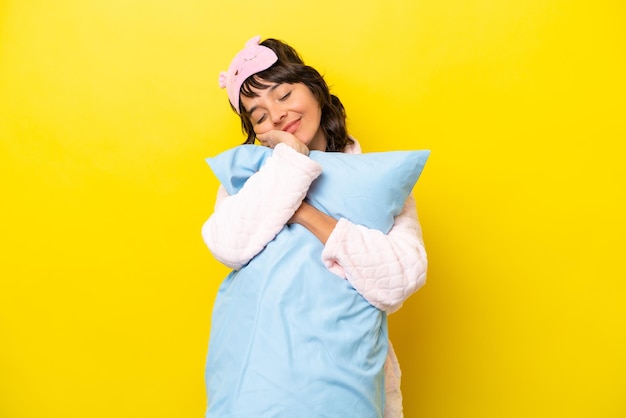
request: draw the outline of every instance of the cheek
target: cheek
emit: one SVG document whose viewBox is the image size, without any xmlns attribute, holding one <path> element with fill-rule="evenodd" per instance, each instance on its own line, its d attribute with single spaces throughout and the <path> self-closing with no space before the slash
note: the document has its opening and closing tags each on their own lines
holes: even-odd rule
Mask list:
<svg viewBox="0 0 626 418">
<path fill-rule="evenodd" d="M 320 124 L 321 122 L 322 112 L 320 107 L 317 107 L 317 112 L 315 116 L 317 124 Z"/>
<path fill-rule="evenodd" d="M 272 125 L 271 124 L 263 123 L 262 124 L 253 126 L 253 129 L 256 135 L 264 134 L 272 129 Z"/>
</svg>

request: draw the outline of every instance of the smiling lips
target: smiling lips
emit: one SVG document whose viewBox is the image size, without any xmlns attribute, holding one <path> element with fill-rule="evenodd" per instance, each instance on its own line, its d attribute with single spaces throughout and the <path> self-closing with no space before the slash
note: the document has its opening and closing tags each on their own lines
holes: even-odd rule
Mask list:
<svg viewBox="0 0 626 418">
<path fill-rule="evenodd" d="M 284 126 L 282 130 L 288 132 L 292 134 L 296 131 L 300 124 L 301 119 L 297 119 L 291 122 L 290 122 Z"/>
</svg>

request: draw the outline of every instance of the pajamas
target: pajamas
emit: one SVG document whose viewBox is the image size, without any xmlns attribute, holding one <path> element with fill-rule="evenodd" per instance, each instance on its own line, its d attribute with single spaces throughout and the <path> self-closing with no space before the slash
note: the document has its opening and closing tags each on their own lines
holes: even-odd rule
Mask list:
<svg viewBox="0 0 626 418">
<path fill-rule="evenodd" d="M 283 144 L 278 144 L 267 162 L 260 171 L 254 174 L 237 194 L 229 196 L 223 187 L 219 188 L 214 212 L 201 229 L 203 238 L 216 259 L 235 270 L 239 270 L 261 251 L 280 231 L 303 201 L 311 184 L 321 173 L 321 168 L 315 161 Z M 399 309 L 404 301 L 424 284 L 426 279 L 427 261 L 414 199 L 410 194 L 401 213 L 395 218 L 393 227 L 387 234 L 355 224 L 346 219 L 339 219 L 322 252 L 322 262 L 333 273 L 345 279 L 372 305 L 388 313 L 392 313 Z M 402 395 L 400 389 L 400 368 L 391 343 L 384 368 L 386 397 L 384 418 L 402 418 Z M 360 145 L 356 142 L 343 151 L 347 153 L 360 153 Z"/>
</svg>

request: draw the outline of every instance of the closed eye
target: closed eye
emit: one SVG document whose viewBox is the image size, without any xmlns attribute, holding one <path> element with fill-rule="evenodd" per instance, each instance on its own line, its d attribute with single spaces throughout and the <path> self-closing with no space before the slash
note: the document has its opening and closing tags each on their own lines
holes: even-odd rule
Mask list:
<svg viewBox="0 0 626 418">
<path fill-rule="evenodd" d="M 258 118 L 256 123 L 259 124 L 263 122 L 266 118 L 266 114 L 263 114 L 259 119 Z"/>
<path fill-rule="evenodd" d="M 290 91 L 287 93 L 278 100 L 283 101 L 284 101 L 291 95 L 291 91 Z"/>
</svg>

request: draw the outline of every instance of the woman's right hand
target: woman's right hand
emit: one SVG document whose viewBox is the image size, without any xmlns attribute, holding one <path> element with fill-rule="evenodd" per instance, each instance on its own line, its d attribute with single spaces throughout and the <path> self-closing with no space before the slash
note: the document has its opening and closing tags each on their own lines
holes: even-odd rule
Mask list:
<svg viewBox="0 0 626 418">
<path fill-rule="evenodd" d="M 292 134 L 288 132 L 279 130 L 270 130 L 270 131 L 257 135 L 257 138 L 262 145 L 273 149 L 278 143 L 283 143 L 289 146 L 298 152 L 305 155 L 309 155 L 309 148 L 302 142 Z"/>
</svg>

